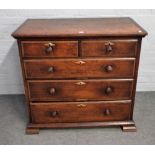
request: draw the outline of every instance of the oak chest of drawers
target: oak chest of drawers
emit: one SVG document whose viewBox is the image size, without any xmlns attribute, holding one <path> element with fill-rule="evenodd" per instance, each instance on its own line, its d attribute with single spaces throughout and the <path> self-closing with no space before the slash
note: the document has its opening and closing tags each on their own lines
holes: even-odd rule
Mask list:
<svg viewBox="0 0 155 155">
<path fill-rule="evenodd" d="M 146 31 L 130 18 L 98 18 L 94 19 L 29 19 L 11 35 L 16 38 L 18 42 L 21 63 L 23 75 L 29 117 L 29 121 L 27 127 L 27 133 L 39 133 L 39 129 L 46 128 L 89 127 L 121 126 L 124 131 L 137 131 L 133 119 L 133 112 L 136 88 L 136 84 L 142 36 L 148 35 Z"/>
</svg>

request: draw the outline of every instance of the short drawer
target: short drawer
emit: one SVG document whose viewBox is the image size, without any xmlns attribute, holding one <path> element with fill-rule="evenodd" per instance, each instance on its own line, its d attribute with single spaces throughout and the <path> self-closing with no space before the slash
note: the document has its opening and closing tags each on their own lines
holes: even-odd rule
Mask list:
<svg viewBox="0 0 155 155">
<path fill-rule="evenodd" d="M 60 78 L 58 79 L 67 78 L 94 78 L 111 77 L 120 78 L 129 77 L 133 77 L 134 75 L 135 58 L 112 58 L 110 59 L 79 59 L 81 60 L 76 59 L 50 60 L 51 59 L 37 60 L 25 60 L 24 63 L 25 68 L 26 78 L 31 79 L 53 79 Z"/>
<path fill-rule="evenodd" d="M 97 121 L 95 122 L 104 121 L 122 121 L 129 120 L 130 110 L 130 105 L 131 105 L 130 101 L 122 101 L 117 102 L 113 101 L 106 102 L 102 101 L 103 102 L 69 102 L 71 103 L 63 102 L 41 103 L 32 103 L 30 107 L 32 116 L 32 122 L 35 123 L 47 123 L 74 122 L 86 122 Z"/>
<path fill-rule="evenodd" d="M 137 44 L 137 40 L 84 40 L 86 41 L 82 41 L 81 44 L 82 56 L 89 57 L 95 57 L 93 56 L 100 57 L 118 57 L 134 57 L 136 56 Z"/>
<path fill-rule="evenodd" d="M 81 80 L 83 81 L 77 80 L 47 80 L 45 81 L 41 80 L 33 81 L 28 81 L 29 92 L 29 96 L 31 101 L 64 101 L 93 100 L 109 100 L 130 99 L 132 91 L 133 82 L 132 78 L 131 80 L 121 80 L 113 79 L 115 80 L 110 80 L 106 79 L 108 80 Z"/>
<path fill-rule="evenodd" d="M 78 41 L 24 41 L 21 43 L 22 49 L 22 53 L 23 57 L 77 57 L 78 55 Z"/>
</svg>

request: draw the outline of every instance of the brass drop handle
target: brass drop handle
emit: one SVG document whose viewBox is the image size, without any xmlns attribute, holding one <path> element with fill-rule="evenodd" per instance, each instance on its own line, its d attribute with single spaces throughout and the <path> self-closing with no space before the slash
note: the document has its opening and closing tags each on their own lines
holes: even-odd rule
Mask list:
<svg viewBox="0 0 155 155">
<path fill-rule="evenodd" d="M 52 66 L 48 68 L 48 72 L 51 73 L 55 72 L 54 71 L 54 66 L 53 68 Z"/>
<path fill-rule="evenodd" d="M 44 45 L 48 48 L 46 48 L 46 53 L 51 53 L 53 50 L 53 46 L 54 48 L 55 44 L 50 42 L 50 43 Z"/>
<path fill-rule="evenodd" d="M 106 73 L 107 72 L 112 72 L 113 71 L 113 67 L 110 65 L 109 65 L 105 66 Z"/>
<path fill-rule="evenodd" d="M 104 111 L 104 115 L 109 116 L 111 113 L 109 109 L 105 109 Z"/>
<path fill-rule="evenodd" d="M 50 111 L 50 115 L 53 117 L 56 117 L 58 115 L 58 111 Z"/>
<path fill-rule="evenodd" d="M 110 87 L 107 87 L 105 90 L 105 92 L 107 95 L 112 93 L 113 91 L 114 90 Z"/>
<path fill-rule="evenodd" d="M 106 44 L 105 42 L 106 52 L 110 53 L 108 52 L 112 52 L 113 48 L 112 46 L 115 44 L 111 42 L 107 42 Z"/>
<path fill-rule="evenodd" d="M 55 88 L 51 88 L 49 91 L 50 94 L 53 95 L 54 95 L 56 91 Z"/>
</svg>

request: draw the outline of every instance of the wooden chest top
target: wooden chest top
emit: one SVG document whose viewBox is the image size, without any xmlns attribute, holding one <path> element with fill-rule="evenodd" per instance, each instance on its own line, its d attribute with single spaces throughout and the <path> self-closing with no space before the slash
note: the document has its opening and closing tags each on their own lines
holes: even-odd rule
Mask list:
<svg viewBox="0 0 155 155">
<path fill-rule="evenodd" d="M 18 38 L 23 38 L 44 37 L 91 37 L 96 36 L 94 37 L 101 36 L 105 36 L 103 37 L 112 36 L 134 36 L 139 37 L 137 36 L 144 37 L 148 33 L 133 20 L 130 18 L 122 17 L 124 18 L 94 18 L 88 19 L 90 18 L 64 19 L 29 19 L 24 22 L 12 35 L 13 37 Z"/>
</svg>

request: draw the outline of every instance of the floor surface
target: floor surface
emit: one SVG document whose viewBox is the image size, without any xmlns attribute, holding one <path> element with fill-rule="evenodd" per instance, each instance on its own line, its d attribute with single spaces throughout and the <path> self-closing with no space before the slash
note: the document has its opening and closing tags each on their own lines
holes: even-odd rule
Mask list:
<svg viewBox="0 0 155 155">
<path fill-rule="evenodd" d="M 25 127 L 27 122 L 25 108 L 25 100 L 23 95 L 1 95 L 0 98 L 0 144 L 8 145 L 25 144 L 33 145 L 42 144 L 42 145 L 49 144 L 57 145 L 58 144 L 66 145 L 68 144 L 72 145 L 73 144 L 77 145 L 94 144 L 98 145 L 107 144 L 122 144 L 120 145 L 129 144 L 155 144 L 155 92 L 140 92 L 136 94 L 136 101 L 134 115 L 134 119 L 137 125 L 138 131 L 134 133 L 130 133 L 122 132 L 120 128 L 104 128 L 82 129 L 56 129 L 40 130 L 40 135 L 25 135 Z"/>
</svg>

